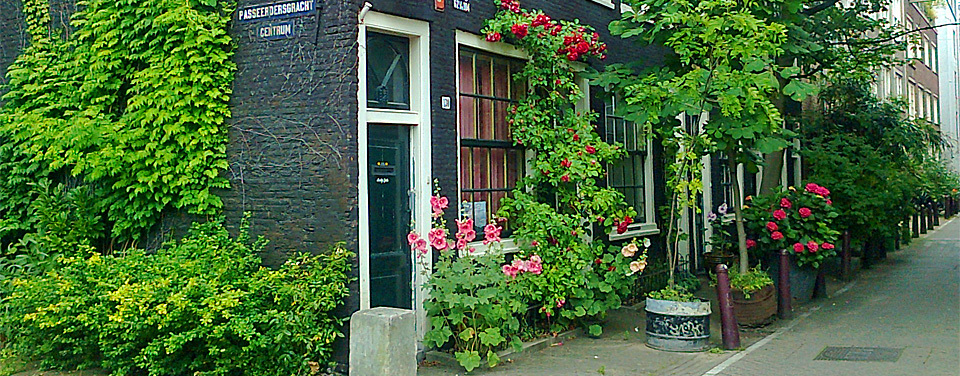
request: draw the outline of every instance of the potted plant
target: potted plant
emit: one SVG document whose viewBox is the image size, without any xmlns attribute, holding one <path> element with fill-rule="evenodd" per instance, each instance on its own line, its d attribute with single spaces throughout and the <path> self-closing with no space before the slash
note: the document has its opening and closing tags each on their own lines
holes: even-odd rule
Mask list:
<svg viewBox="0 0 960 376">
<path fill-rule="evenodd" d="M 708 214 L 707 219 L 710 224 L 712 231 L 708 244 L 712 247 L 709 252 L 704 253 L 704 259 L 706 268 L 709 273 L 714 273 L 717 265 L 723 264 L 732 267 L 737 255 L 735 251 L 737 246 L 731 234 L 725 226 L 723 218 L 728 213 L 728 205 L 725 203 L 718 206 L 717 213 L 711 212 Z"/>
<path fill-rule="evenodd" d="M 706 351 L 709 347 L 711 305 L 709 301 L 698 298 L 686 290 L 668 286 L 663 289 L 650 293 L 647 298 L 645 307 L 646 315 L 646 325 L 647 345 L 652 348 L 669 351 L 689 352 Z"/>
<path fill-rule="evenodd" d="M 812 298 L 817 271 L 825 259 L 836 254 L 834 245 L 839 235 L 833 227 L 833 219 L 839 215 L 832 206 L 829 190 L 814 183 L 808 183 L 802 191 L 792 187 L 775 194 L 758 196 L 748 200 L 744 213 L 752 238 L 747 241 L 749 247 L 762 258 L 768 259 L 769 271 L 775 285 L 778 285 L 779 262 L 777 258 L 780 250 L 786 249 L 792 254 L 790 275 L 791 295 L 796 302 L 804 302 Z"/>
<path fill-rule="evenodd" d="M 745 273 L 739 273 L 736 268 L 731 268 L 729 272 L 734 312 L 738 324 L 745 326 L 759 326 L 767 324 L 777 311 L 777 301 L 773 281 L 769 275 L 758 266 Z"/>
</svg>

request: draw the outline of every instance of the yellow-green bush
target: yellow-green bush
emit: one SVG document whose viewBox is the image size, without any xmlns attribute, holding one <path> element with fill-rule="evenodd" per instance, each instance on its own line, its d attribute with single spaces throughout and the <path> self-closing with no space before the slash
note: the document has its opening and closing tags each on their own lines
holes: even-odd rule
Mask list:
<svg viewBox="0 0 960 376">
<path fill-rule="evenodd" d="M 189 236 L 154 253 L 138 250 L 115 256 L 94 255 L 83 258 L 62 258 L 57 267 L 41 275 L 11 279 L 3 289 L 10 294 L 1 301 L 0 324 L 12 350 L 20 356 L 41 361 L 44 366 L 54 368 L 73 368 L 102 367 L 117 375 L 286 375 L 305 374 L 330 360 L 332 342 L 342 335 L 338 328 L 342 320 L 330 314 L 347 294 L 348 273 L 353 255 L 338 245 L 333 251 L 321 256 L 302 255 L 292 258 L 277 270 L 262 268 L 257 253 L 263 245 L 261 241 L 251 244 L 244 233 L 233 240 L 219 222 L 195 225 Z"/>
</svg>

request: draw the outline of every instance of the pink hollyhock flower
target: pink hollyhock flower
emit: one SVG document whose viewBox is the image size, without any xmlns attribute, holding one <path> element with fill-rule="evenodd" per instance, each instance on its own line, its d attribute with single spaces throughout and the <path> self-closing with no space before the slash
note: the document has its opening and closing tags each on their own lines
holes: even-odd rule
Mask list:
<svg viewBox="0 0 960 376">
<path fill-rule="evenodd" d="M 458 228 L 458 231 L 463 232 L 474 229 L 473 228 L 473 220 L 469 218 L 465 220 L 456 219 L 456 223 Z"/>
<path fill-rule="evenodd" d="M 518 39 L 522 39 L 528 35 L 528 25 L 526 24 L 516 24 L 511 26 L 511 31 Z"/>
<path fill-rule="evenodd" d="M 630 243 L 621 248 L 621 254 L 625 257 L 633 257 L 636 253 L 638 251 L 638 247 L 633 243 Z"/>
<path fill-rule="evenodd" d="M 809 241 L 806 245 L 810 252 L 815 252 L 817 251 L 819 247 L 818 243 L 817 243 L 813 241 Z"/>
<path fill-rule="evenodd" d="M 586 145 L 585 147 L 585 151 L 589 154 L 595 154 L 596 152 L 596 148 L 590 145 Z"/>
<path fill-rule="evenodd" d="M 459 249 L 465 249 L 467 245 L 467 240 L 462 238 L 456 240 L 456 248 Z"/>
<path fill-rule="evenodd" d="M 486 39 L 487 41 L 492 42 L 496 42 L 500 41 L 502 37 L 500 33 L 498 32 L 494 32 L 487 34 Z"/>
<path fill-rule="evenodd" d="M 785 197 L 781 199 L 780 204 L 781 207 L 784 208 L 788 209 L 792 207 L 792 205 L 791 201 L 787 198 L 785 198 Z"/>
<path fill-rule="evenodd" d="M 821 244 L 821 248 L 825 250 L 830 250 L 835 248 L 836 247 L 832 244 L 827 242 L 825 242 Z"/>
<path fill-rule="evenodd" d="M 500 242 L 501 240 L 499 236 L 502 230 L 502 228 L 491 223 L 492 224 L 487 224 L 484 228 L 484 232 L 485 238 L 483 242 L 485 246 L 486 245 L 495 242 Z"/>
<path fill-rule="evenodd" d="M 813 214 L 812 213 L 811 209 L 804 207 L 805 208 L 800 208 L 798 211 L 802 219 L 803 218 L 807 218 L 811 216 Z"/>
<path fill-rule="evenodd" d="M 781 209 L 778 209 L 774 211 L 773 216 L 775 220 L 781 220 L 785 219 L 787 215 L 785 211 Z"/>
<path fill-rule="evenodd" d="M 642 272 L 645 268 L 646 266 L 646 262 L 642 260 L 637 260 L 630 263 L 629 266 L 630 271 L 631 272 L 626 275 L 631 275 L 633 274 Z"/>
<path fill-rule="evenodd" d="M 441 228 L 434 228 L 428 233 L 428 237 L 431 245 L 438 250 L 442 250 L 447 249 L 448 245 L 446 241 L 446 230 Z"/>
<path fill-rule="evenodd" d="M 772 222 L 768 222 L 765 227 L 769 231 L 773 232 L 778 230 L 779 229 L 776 223 Z"/>
<path fill-rule="evenodd" d="M 757 243 L 753 240 L 751 239 L 747 239 L 746 242 L 746 247 L 749 249 L 755 247 Z"/>
<path fill-rule="evenodd" d="M 778 231 L 775 231 L 771 233 L 771 239 L 775 240 L 779 240 L 783 239 L 783 235 L 782 233 Z"/>
<path fill-rule="evenodd" d="M 518 275 L 519 271 L 516 267 L 510 264 L 508 264 L 502 266 L 502 272 L 506 275 L 514 278 Z"/>
<path fill-rule="evenodd" d="M 798 242 L 793 245 L 793 250 L 794 248 L 795 253 L 802 253 L 804 249 L 804 245 Z"/>
<path fill-rule="evenodd" d="M 420 238 L 412 245 L 415 250 L 419 251 L 419 254 L 426 254 L 428 251 L 428 244 L 426 240 L 421 238 Z"/>
<path fill-rule="evenodd" d="M 532 255 L 529 259 L 527 265 L 527 272 L 539 275 L 541 274 L 543 269 L 542 266 L 542 259 L 537 255 Z"/>
<path fill-rule="evenodd" d="M 446 197 L 438 196 L 432 196 L 430 200 L 434 218 L 438 218 L 442 215 L 444 210 L 448 208 L 449 201 Z"/>
<path fill-rule="evenodd" d="M 419 234 L 418 234 L 414 232 L 410 232 L 407 236 L 407 238 L 408 244 L 412 246 L 420 237 Z"/>
</svg>

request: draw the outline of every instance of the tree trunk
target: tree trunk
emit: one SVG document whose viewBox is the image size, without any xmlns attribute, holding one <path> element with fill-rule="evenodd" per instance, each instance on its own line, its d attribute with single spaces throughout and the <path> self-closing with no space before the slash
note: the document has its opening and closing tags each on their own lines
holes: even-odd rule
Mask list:
<svg viewBox="0 0 960 376">
<path fill-rule="evenodd" d="M 735 216 L 735 224 L 737 232 L 739 255 L 739 273 L 744 274 L 749 273 L 749 258 L 746 245 L 746 235 L 743 221 L 741 196 L 739 179 L 736 168 L 737 162 L 729 152 L 728 154 L 728 164 L 730 169 L 734 193 L 732 191 L 733 205 Z"/>
</svg>

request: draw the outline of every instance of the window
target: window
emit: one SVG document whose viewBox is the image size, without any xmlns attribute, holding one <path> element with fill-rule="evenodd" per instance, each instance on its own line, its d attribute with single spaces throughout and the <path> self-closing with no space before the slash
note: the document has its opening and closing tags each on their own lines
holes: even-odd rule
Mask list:
<svg viewBox="0 0 960 376">
<path fill-rule="evenodd" d="M 518 179 L 524 175 L 524 150 L 514 144 L 507 121 L 508 109 L 521 98 L 526 90 L 525 85 L 515 82 L 512 77 L 522 68 L 522 61 L 482 52 L 462 46 L 459 57 L 459 115 L 461 208 L 466 216 L 474 219 L 475 226 L 482 227 L 488 223 L 499 208 L 500 200 L 508 195 L 516 186 Z M 505 228 L 505 235 L 509 235 L 509 229 Z"/>
<path fill-rule="evenodd" d="M 734 192 L 733 183 L 733 172 L 729 165 L 729 158 L 723 153 L 719 153 L 717 159 L 718 174 L 719 196 L 714 198 L 713 203 L 715 207 L 719 207 L 722 204 L 733 205 L 733 196 Z"/>
<path fill-rule="evenodd" d="M 367 105 L 371 108 L 410 110 L 410 83 L 409 64 L 410 42 L 409 38 L 372 32 L 367 32 L 367 63 Z"/>
<path fill-rule="evenodd" d="M 625 121 L 623 117 L 617 114 L 618 103 L 622 107 L 622 102 L 615 98 L 605 103 L 603 129 L 602 133 L 606 142 L 623 144 L 627 154 L 624 158 L 608 166 L 607 185 L 624 195 L 627 204 L 635 208 L 638 214 L 635 223 L 647 223 L 646 210 L 647 201 L 646 196 L 647 174 L 646 161 L 648 157 L 647 138 L 640 125 L 632 122 Z"/>
</svg>

